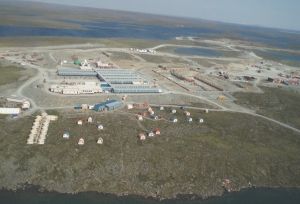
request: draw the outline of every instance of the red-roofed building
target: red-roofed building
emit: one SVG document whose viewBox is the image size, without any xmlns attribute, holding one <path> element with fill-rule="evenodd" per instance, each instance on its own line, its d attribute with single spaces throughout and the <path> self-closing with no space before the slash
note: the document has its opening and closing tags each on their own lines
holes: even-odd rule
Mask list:
<svg viewBox="0 0 300 204">
<path fill-rule="evenodd" d="M 157 127 L 154 131 L 155 134 L 160 134 L 160 131 Z"/>
</svg>

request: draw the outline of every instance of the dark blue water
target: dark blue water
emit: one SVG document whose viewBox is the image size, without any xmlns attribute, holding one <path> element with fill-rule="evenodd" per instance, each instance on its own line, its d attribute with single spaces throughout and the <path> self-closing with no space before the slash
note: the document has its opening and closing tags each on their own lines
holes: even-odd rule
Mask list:
<svg viewBox="0 0 300 204">
<path fill-rule="evenodd" d="M 300 191 L 296 189 L 246 189 L 237 193 L 226 194 L 221 197 L 217 197 L 204 200 L 191 200 L 184 197 L 178 200 L 168 200 L 158 201 L 151 198 L 145 198 L 134 196 L 127 196 L 119 197 L 108 194 L 101 194 L 93 192 L 89 192 L 74 194 L 62 194 L 51 192 L 40 192 L 33 188 L 26 190 L 19 190 L 15 192 L 2 190 L 0 193 L 0 204 L 41 204 L 39 203 L 48 204 L 80 204 L 84 203 L 93 204 L 142 204 L 159 204 L 157 203 L 166 204 L 222 204 L 300 204 Z"/>
<path fill-rule="evenodd" d="M 300 34 L 296 32 L 287 32 L 283 30 L 262 28 L 251 26 L 228 24 L 218 24 L 218 26 L 214 28 L 202 28 L 180 27 L 168 27 L 136 24 L 132 24 L 129 22 L 83 22 L 64 20 L 64 22 L 81 25 L 85 30 L 69 29 L 40 28 L 36 27 L 20 26 L 0 26 L 0 37 L 19 36 L 52 36 L 92 38 L 133 38 L 142 39 L 165 40 L 173 39 L 178 36 L 187 36 L 211 38 L 220 38 L 220 34 L 235 34 L 234 39 L 246 40 L 252 42 L 257 42 L 265 44 L 294 49 L 300 49 Z"/>
<path fill-rule="evenodd" d="M 298 49 L 300 44 L 300 39 L 299 34 L 286 33 L 284 32 L 276 31 L 269 33 L 255 32 L 249 31 L 251 32 L 243 31 L 236 32 L 242 35 L 244 40 L 247 41 L 265 44 L 277 47 L 293 49 Z M 294 45 L 299 45 L 295 48 Z"/>
<path fill-rule="evenodd" d="M 300 46 L 300 31 L 292 31 L 288 30 L 271 28 L 267 28 L 255 26 L 244 25 L 232 24 L 219 24 L 218 26 L 224 30 L 226 30 L 230 29 L 236 38 L 239 39 L 251 42 L 259 43 L 284 48 L 299 50 Z"/>
<path fill-rule="evenodd" d="M 281 54 L 269 52 L 265 52 L 259 51 L 261 52 L 257 52 L 265 55 L 267 55 L 280 59 L 285 60 L 289 60 L 296 61 L 300 62 L 300 57 L 299 55 L 295 55 Z"/>
<path fill-rule="evenodd" d="M 99 22 L 97 23 L 85 22 L 63 21 L 65 22 L 74 23 L 82 25 L 86 30 L 68 29 L 40 28 L 38 27 L 16 26 L 0 26 L 0 37 L 19 36 L 54 36 L 71 37 L 94 38 L 132 38 L 143 39 L 162 40 L 166 40 L 173 39 L 177 36 L 204 36 L 212 34 L 217 34 L 222 32 L 217 30 L 202 28 L 191 28 L 171 27 L 167 27 L 144 25 L 134 25 L 122 23 L 110 22 Z"/>
<path fill-rule="evenodd" d="M 178 48 L 174 49 L 174 52 L 180 54 L 189 55 L 193 56 L 194 55 L 210 57 L 219 57 L 223 55 L 222 53 L 214 50 L 209 49 L 195 48 Z"/>
</svg>

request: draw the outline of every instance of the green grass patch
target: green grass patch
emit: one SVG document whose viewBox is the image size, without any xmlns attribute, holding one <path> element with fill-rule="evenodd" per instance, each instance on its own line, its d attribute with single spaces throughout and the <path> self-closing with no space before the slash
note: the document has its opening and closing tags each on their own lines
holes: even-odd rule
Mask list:
<svg viewBox="0 0 300 204">
<path fill-rule="evenodd" d="M 286 124 L 290 125 L 299 129 L 300 127 L 300 118 L 299 114 L 300 108 L 299 104 L 300 98 L 300 93 L 278 88 L 260 87 L 265 93 L 253 93 L 237 92 L 233 93 L 233 96 L 238 99 L 236 102 L 238 104 L 254 110 L 258 113 L 265 116 L 278 120 Z"/>
<path fill-rule="evenodd" d="M 0 69 L 1 73 L 0 78 L 0 85 L 4 85 L 9 84 L 15 82 L 16 82 L 22 77 L 22 73 L 19 73 L 24 70 L 26 69 L 19 67 L 11 65 L 5 66 L 0 63 Z"/>
<path fill-rule="evenodd" d="M 125 192 L 143 195 L 159 191 L 160 196 L 169 197 L 177 193 L 179 188 L 182 193 L 193 192 L 197 194 L 201 194 L 212 188 L 221 190 L 222 179 L 227 178 L 231 180 L 233 189 L 250 182 L 256 186 L 262 182 L 267 186 L 297 187 L 300 181 L 298 168 L 300 143 L 298 134 L 263 119 L 245 114 L 225 112 L 210 112 L 206 114 L 199 110 L 188 110 L 195 122 L 186 122 L 183 110 L 177 109 L 177 114 L 170 114 L 170 108 L 161 111 L 154 107 L 155 114 L 163 116 L 166 120 L 150 120 L 149 116 L 139 123 L 135 117 L 139 110 L 135 109 L 130 110 L 120 109 L 114 112 L 104 112 L 65 110 L 57 110 L 60 116 L 58 120 L 50 123 L 45 145 L 25 145 L 35 117 L 27 117 L 12 121 L 0 117 L 0 158 L 2 162 L 0 182 L 3 187 L 7 186 L 3 179 L 18 177 L 17 184 L 28 182 L 64 192 L 85 191 L 95 191 L 115 193 L 120 194 Z M 162 135 L 156 135 L 152 138 L 147 137 L 145 141 L 140 141 L 137 137 L 139 133 L 145 133 L 156 128 L 160 129 Z M 70 131 L 70 139 L 64 139 L 61 135 L 66 131 Z M 103 145 L 95 144 L 100 135 L 105 140 Z M 172 123 L 168 120 L 174 115 L 178 118 L 179 123 Z M 76 142 L 82 137 L 85 141 L 85 145 L 79 147 Z M 96 125 L 100 122 L 104 124 L 104 129 L 99 131 Z M 195 121 L 197 117 L 202 117 L 205 122 L 201 124 Z M 77 119 L 83 119 L 83 125 L 76 125 Z M 87 123 L 87 117 L 93 117 L 93 123 Z M 16 180 L 10 179 L 11 184 Z"/>
</svg>

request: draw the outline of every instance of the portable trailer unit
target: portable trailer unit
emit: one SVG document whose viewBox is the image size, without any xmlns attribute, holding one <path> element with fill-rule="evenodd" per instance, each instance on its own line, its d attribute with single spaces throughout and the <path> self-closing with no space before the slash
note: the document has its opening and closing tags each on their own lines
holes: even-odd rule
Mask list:
<svg viewBox="0 0 300 204">
<path fill-rule="evenodd" d="M 67 138 L 68 139 L 70 135 L 69 132 L 65 132 L 63 135 L 63 138 Z"/>
<path fill-rule="evenodd" d="M 177 118 L 173 117 L 172 116 L 171 121 L 175 123 L 176 122 L 178 122 Z"/>
<path fill-rule="evenodd" d="M 159 118 L 155 115 L 151 115 L 151 118 L 155 120 Z"/>
<path fill-rule="evenodd" d="M 73 108 L 78 109 L 82 109 L 82 105 L 80 104 L 78 104 Z"/>
<path fill-rule="evenodd" d="M 190 117 L 186 117 L 186 119 L 188 122 L 192 122 L 192 118 Z"/>
<path fill-rule="evenodd" d="M 17 115 L 21 113 L 21 109 L 19 108 L 0 108 L 0 114 L 17 114 Z"/>
<path fill-rule="evenodd" d="M 197 122 L 202 123 L 205 121 L 201 118 L 197 118 Z"/>
</svg>

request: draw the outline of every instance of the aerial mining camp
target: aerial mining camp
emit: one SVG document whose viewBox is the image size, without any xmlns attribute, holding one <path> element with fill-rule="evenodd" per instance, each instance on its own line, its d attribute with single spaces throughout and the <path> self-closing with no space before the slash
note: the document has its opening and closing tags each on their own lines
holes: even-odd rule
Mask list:
<svg viewBox="0 0 300 204">
<path fill-rule="evenodd" d="M 16 50 L 10 50 L 2 54 L 1 61 L 19 66 L 38 70 L 38 74 L 30 84 L 21 87 L 17 93 L 8 95 L 4 104 L 0 109 L 0 114 L 10 115 L 15 119 L 35 110 L 42 109 L 41 105 L 53 109 L 66 106 L 72 109 L 74 113 L 91 112 L 100 114 L 106 112 L 124 111 L 133 115 L 139 123 L 146 120 L 161 121 L 172 123 L 183 122 L 192 123 L 197 122 L 201 124 L 205 119 L 204 113 L 210 112 L 205 108 L 199 109 L 199 115 L 192 115 L 183 105 L 187 102 L 173 100 L 171 95 L 182 94 L 187 97 L 195 97 L 215 108 L 220 109 L 231 108 L 235 109 L 234 100 L 231 93 L 236 91 L 253 92 L 261 92 L 257 85 L 262 84 L 273 86 L 298 86 L 300 82 L 300 77 L 293 69 L 278 63 L 260 58 L 252 52 L 245 49 L 239 50 L 229 47 L 227 42 L 222 41 L 217 44 L 227 51 L 235 52 L 236 58 L 216 57 L 209 57 L 185 56 L 179 55 L 174 52 L 168 53 L 159 50 L 169 45 L 162 45 L 147 49 L 129 48 L 125 49 L 111 48 L 97 48 L 98 51 L 77 49 L 73 52 L 66 50 L 23 52 Z M 56 116 L 52 116 L 42 112 L 42 116 L 37 116 L 26 144 L 45 144 L 49 125 L 52 121 L 61 120 Z M 136 135 L 137 139 L 143 140 L 163 134 L 157 126 Z M 94 122 L 91 117 L 84 119 L 78 119 L 78 125 L 84 128 L 84 123 L 95 123 L 93 127 L 102 130 L 105 124 Z M 105 140 L 100 131 L 94 143 L 102 144 Z M 72 137 L 71 131 L 66 129 L 61 137 L 67 139 Z M 79 146 L 87 143 L 82 136 L 77 142 Z M 162 63 L 154 59 L 163 57 L 170 59 Z M 169 111 L 169 116 L 164 116 L 161 112 Z M 211 63 L 200 64 L 203 59 Z M 179 40 L 188 40 L 188 38 L 175 38 Z M 183 117 L 177 117 L 179 112 Z M 192 109 L 196 107 L 188 105 Z M 26 96 L 21 93 L 26 92 Z"/>
</svg>

